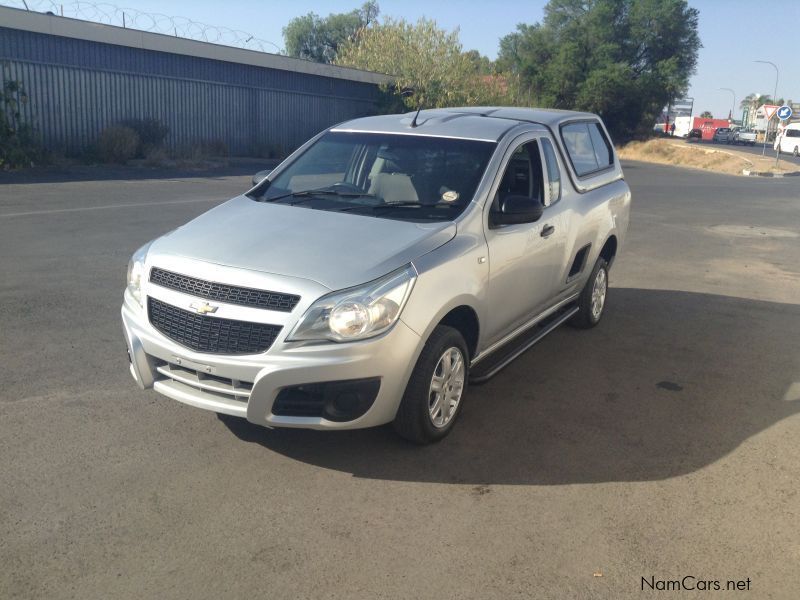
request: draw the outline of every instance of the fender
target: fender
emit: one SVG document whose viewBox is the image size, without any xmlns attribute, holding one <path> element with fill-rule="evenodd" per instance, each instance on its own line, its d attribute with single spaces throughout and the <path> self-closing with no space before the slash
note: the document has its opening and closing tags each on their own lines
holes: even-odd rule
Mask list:
<svg viewBox="0 0 800 600">
<path fill-rule="evenodd" d="M 433 330 L 450 311 L 461 306 L 466 306 L 475 313 L 479 326 L 478 348 L 480 348 L 480 324 L 484 322 L 486 307 L 486 291 L 488 287 L 489 269 L 485 240 L 482 235 L 460 232 L 454 239 L 413 262 L 419 274 L 417 281 L 401 317 L 402 321 L 420 336 L 423 347 Z"/>
</svg>

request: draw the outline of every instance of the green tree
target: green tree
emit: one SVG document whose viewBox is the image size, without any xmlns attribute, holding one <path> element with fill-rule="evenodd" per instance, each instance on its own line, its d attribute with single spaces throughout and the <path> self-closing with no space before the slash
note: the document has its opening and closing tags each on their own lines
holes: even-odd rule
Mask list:
<svg viewBox="0 0 800 600">
<path fill-rule="evenodd" d="M 709 111 L 704 111 L 698 116 L 701 118 L 703 118 L 712 119 L 713 117 L 712 113 Z"/>
<path fill-rule="evenodd" d="M 773 101 L 772 97 L 768 95 L 762 95 L 751 93 L 740 101 L 740 108 L 746 110 L 755 109 L 765 104 L 782 105 L 785 103 L 791 103 L 791 100 L 785 102 L 783 98 L 779 98 L 775 101 Z"/>
<path fill-rule="evenodd" d="M 432 107 L 501 103 L 506 96 L 507 84 L 505 77 L 491 74 L 492 70 L 478 52 L 463 53 L 457 29 L 449 33 L 438 27 L 435 21 L 423 18 L 413 24 L 401 19 L 387 18 L 383 23 L 359 30 L 356 36 L 341 46 L 335 63 L 387 74 L 393 77 L 393 89 L 413 88 L 416 94 L 404 100 L 407 107 L 414 108 L 419 106 Z"/>
<path fill-rule="evenodd" d="M 283 30 L 284 41 L 287 55 L 323 63 L 332 63 L 336 57 L 341 44 L 354 37 L 359 30 L 370 25 L 375 22 L 379 13 L 379 7 L 376 1 L 370 0 L 357 9 L 347 13 L 330 14 L 323 18 L 312 12 L 291 20 Z"/>
<path fill-rule="evenodd" d="M 698 10 L 688 7 L 686 0 L 551 0 L 546 4 L 544 22 L 532 25 L 520 24 L 515 32 L 501 39 L 497 64 L 499 69 L 509 71 L 517 82 L 515 101 L 547 107 L 584 110 L 601 114 L 615 139 L 625 140 L 647 134 L 665 105 L 686 92 L 690 77 L 695 71 L 700 43 L 698 32 Z"/>
<path fill-rule="evenodd" d="M 488 57 L 481 55 L 479 51 L 475 50 L 471 50 L 464 53 L 466 57 L 472 65 L 475 73 L 479 75 L 497 75 L 495 64 Z"/>
</svg>

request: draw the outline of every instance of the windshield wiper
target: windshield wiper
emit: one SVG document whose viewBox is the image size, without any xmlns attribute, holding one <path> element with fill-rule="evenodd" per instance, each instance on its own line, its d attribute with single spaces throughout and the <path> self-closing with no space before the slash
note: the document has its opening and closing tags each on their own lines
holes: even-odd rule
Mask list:
<svg viewBox="0 0 800 600">
<path fill-rule="evenodd" d="M 344 212 L 358 210 L 370 210 L 374 211 L 398 208 L 408 208 L 412 207 L 417 208 L 431 208 L 440 207 L 453 208 L 458 205 L 440 203 L 432 204 L 423 204 L 413 201 L 398 201 L 372 205 L 358 205 L 343 207 L 335 212 Z"/>
<path fill-rule="evenodd" d="M 302 190 L 277 196 L 273 198 L 265 199 L 268 202 L 273 202 L 290 197 L 295 198 L 304 198 L 296 202 L 289 203 L 289 205 L 293 205 L 313 199 L 315 196 L 328 195 L 351 198 L 362 197 L 374 197 L 374 195 L 363 192 L 350 192 L 340 191 L 328 188 L 319 188 L 321 189 Z"/>
<path fill-rule="evenodd" d="M 344 207 L 338 210 L 338 212 L 345 212 L 355 210 L 373 210 L 381 208 L 394 207 L 409 207 L 414 206 L 416 207 L 421 206 L 418 202 L 406 201 L 401 202 L 383 203 L 375 205 L 363 204 L 358 204 L 351 206 Z"/>
</svg>

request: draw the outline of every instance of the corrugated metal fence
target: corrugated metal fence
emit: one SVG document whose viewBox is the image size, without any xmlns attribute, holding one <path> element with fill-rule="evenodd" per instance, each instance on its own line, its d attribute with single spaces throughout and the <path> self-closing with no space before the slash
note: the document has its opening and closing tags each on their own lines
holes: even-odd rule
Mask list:
<svg viewBox="0 0 800 600">
<path fill-rule="evenodd" d="M 102 129 L 119 121 L 132 118 L 157 118 L 169 127 L 168 144 L 175 149 L 205 142 L 223 141 L 233 155 L 261 155 L 269 148 L 291 150 L 319 131 L 335 123 L 374 112 L 379 92 L 377 84 L 170 53 L 0 27 L 0 59 L 11 78 L 22 81 L 30 99 L 23 112 L 34 121 L 47 148 L 76 153 L 93 143 Z"/>
</svg>

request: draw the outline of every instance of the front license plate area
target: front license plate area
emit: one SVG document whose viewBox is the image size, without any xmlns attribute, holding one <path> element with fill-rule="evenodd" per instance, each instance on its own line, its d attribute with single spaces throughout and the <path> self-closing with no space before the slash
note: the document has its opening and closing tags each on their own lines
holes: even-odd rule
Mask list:
<svg viewBox="0 0 800 600">
<path fill-rule="evenodd" d="M 200 372 L 208 374 L 215 374 L 216 370 L 214 366 L 198 363 L 185 358 L 173 355 L 171 362 L 177 365 Z"/>
</svg>

